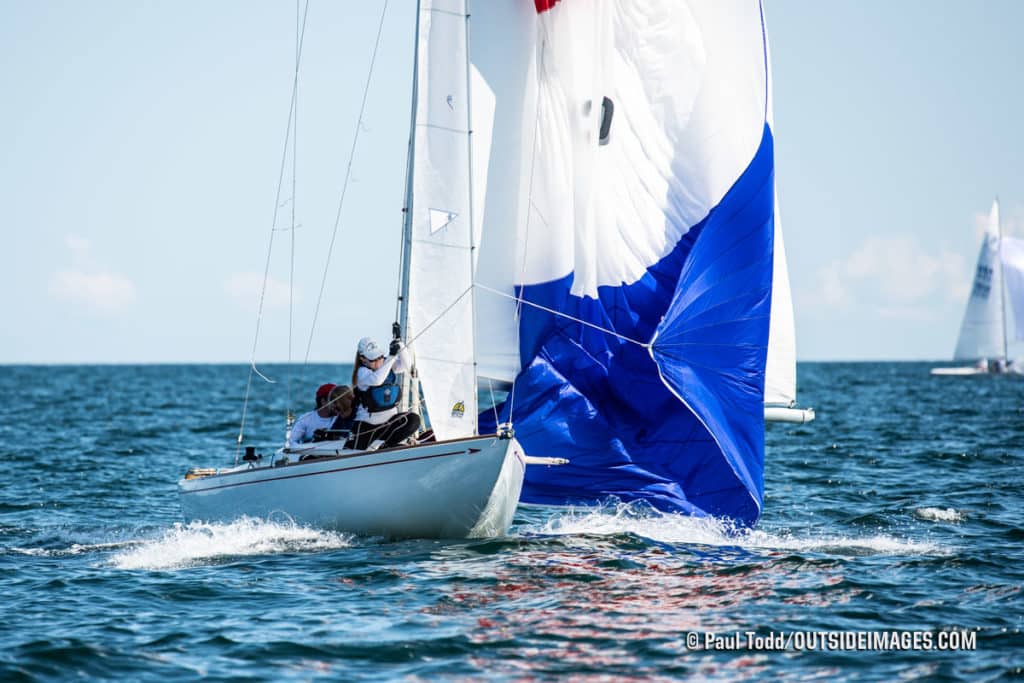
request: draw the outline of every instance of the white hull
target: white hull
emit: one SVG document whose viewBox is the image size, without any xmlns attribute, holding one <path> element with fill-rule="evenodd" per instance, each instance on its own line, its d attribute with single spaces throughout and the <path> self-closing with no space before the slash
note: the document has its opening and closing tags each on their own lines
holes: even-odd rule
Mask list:
<svg viewBox="0 0 1024 683">
<path fill-rule="evenodd" d="M 1022 374 L 1020 370 L 1015 367 L 1010 367 L 1003 371 L 999 372 L 995 372 L 974 366 L 967 366 L 963 367 L 948 367 L 932 368 L 929 374 L 940 376 L 965 376 L 988 375 L 996 376 L 1005 375 L 1017 376 Z"/>
<path fill-rule="evenodd" d="M 337 442 L 320 444 L 302 451 L 326 456 L 275 467 L 236 468 L 203 477 L 182 479 L 178 487 L 185 520 L 228 521 L 244 516 L 269 519 L 289 519 L 297 523 L 367 535 L 380 535 L 390 537 L 455 538 L 496 536 L 505 533 L 511 524 L 522 486 L 525 464 L 523 453 L 515 439 L 502 439 L 493 435 L 367 452 L 339 451 Z"/>
<path fill-rule="evenodd" d="M 775 406 L 767 406 L 764 408 L 765 422 L 778 422 L 795 423 L 800 424 L 810 422 L 815 419 L 815 411 L 812 409 L 807 409 L 791 408 Z"/>
<path fill-rule="evenodd" d="M 932 368 L 929 373 L 933 375 L 952 376 L 960 376 L 983 375 L 989 374 L 988 370 L 984 369 L 980 369 L 972 366 L 966 367 L 950 367 Z"/>
</svg>

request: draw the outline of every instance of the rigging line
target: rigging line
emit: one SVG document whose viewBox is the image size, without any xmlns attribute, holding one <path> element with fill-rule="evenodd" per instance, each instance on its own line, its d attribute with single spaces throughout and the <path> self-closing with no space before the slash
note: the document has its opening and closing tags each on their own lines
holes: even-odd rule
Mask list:
<svg viewBox="0 0 1024 683">
<path fill-rule="evenodd" d="M 559 311 L 541 305 L 524 299 L 520 296 L 511 295 L 500 291 L 479 283 L 474 283 L 473 286 L 500 296 L 518 301 L 522 305 L 528 306 L 539 309 L 559 317 L 567 319 L 637 345 L 648 349 L 652 346 L 650 342 L 644 342 L 634 339 L 611 330 Z"/>
<path fill-rule="evenodd" d="M 415 340 L 419 338 L 440 320 L 456 305 L 472 291 L 474 286 L 471 284 L 450 304 L 435 317 L 430 323 L 425 326 L 413 337 L 406 342 L 406 346 L 412 346 Z"/>
<path fill-rule="evenodd" d="M 396 288 L 395 303 L 395 314 L 394 318 L 397 322 L 400 317 L 400 313 L 402 294 L 401 295 L 402 284 L 401 277 L 399 277 Z M 401 264 L 405 257 L 405 240 L 403 235 L 403 239 L 400 240 L 399 263 Z"/>
<path fill-rule="evenodd" d="M 286 134 L 280 167 L 273 214 L 262 285 L 258 302 L 257 318 L 253 344 L 250 360 L 250 372 L 247 380 L 235 457 L 235 464 L 237 465 L 243 439 L 246 419 L 248 402 L 251 392 L 253 373 L 268 382 L 274 382 L 257 370 L 255 359 L 261 325 L 267 285 L 273 248 L 274 236 L 277 226 L 278 213 L 281 206 L 281 193 L 283 185 L 283 179 L 291 137 L 292 123 L 295 112 L 298 73 L 296 68 L 296 72 L 293 78 L 293 84 L 286 130 Z M 297 53 L 301 54 L 308 11 L 308 0 L 307 0 L 303 18 L 302 29 Z"/>
<path fill-rule="evenodd" d="M 471 278 L 475 267 L 474 254 L 477 248 L 474 230 L 474 179 L 472 123 L 473 99 L 470 55 L 472 54 L 471 30 L 471 0 L 465 0 L 463 7 L 465 14 L 463 27 L 463 48 L 466 52 L 465 61 L 465 83 L 466 111 L 467 173 L 468 236 L 470 245 L 468 262 Z M 469 341 L 473 363 L 472 370 L 472 397 L 475 411 L 479 412 L 477 389 L 479 383 L 477 358 L 478 346 L 475 330 L 478 321 L 476 309 L 476 294 L 470 292 L 469 313 L 472 334 Z M 472 435 L 479 435 L 478 422 L 473 422 Z"/>
<path fill-rule="evenodd" d="M 536 208 L 543 222 L 547 223 L 539 209 L 534 205 L 533 194 L 537 155 L 537 144 L 539 136 L 540 90 L 540 78 L 545 65 L 545 60 L 547 41 L 543 38 L 540 52 L 538 69 L 537 98 L 535 102 L 535 119 L 533 129 L 534 136 L 531 147 L 531 164 L 529 184 L 529 193 L 527 199 L 527 212 L 522 249 L 522 259 L 519 282 L 527 282 L 525 277 L 529 239 L 529 231 L 532 213 L 531 207 Z M 512 387 L 509 392 L 508 401 L 509 407 L 508 422 L 513 424 L 513 412 L 515 400 L 516 377 L 513 377 Z M 514 321 L 519 321 L 521 317 L 523 300 L 516 296 L 517 301 L 514 316 Z"/>
<path fill-rule="evenodd" d="M 416 17 L 414 33 L 412 65 L 409 136 L 403 177 L 402 212 L 402 225 L 400 245 L 399 274 L 397 281 L 395 322 L 399 322 L 400 328 L 406 327 L 408 322 L 408 287 L 410 274 L 409 261 L 413 223 L 413 198 L 417 124 L 419 91 L 420 31 L 423 12 L 422 0 L 416 0 Z M 407 400 L 402 399 L 403 409 Z"/>
<path fill-rule="evenodd" d="M 417 130 L 416 125 L 418 114 L 420 50 L 422 10 L 422 0 L 417 0 L 412 65 L 409 136 L 403 177 L 402 220 L 399 266 L 395 306 L 396 310 L 393 332 L 398 332 L 398 338 L 407 333 L 409 308 L 408 301 L 410 274 L 411 243 L 414 218 L 413 212 L 414 204 L 413 200 Z M 403 375 L 402 383 L 404 389 L 400 407 L 403 412 L 411 406 L 415 413 L 422 416 L 417 371 L 414 362 L 409 371 Z"/>
<path fill-rule="evenodd" d="M 336 240 L 346 194 L 350 179 L 354 155 L 359 138 L 369 90 L 388 6 L 388 0 L 384 1 L 382 11 L 362 98 L 340 198 L 326 258 L 318 296 L 303 363 L 303 378 L 307 366 L 313 337 L 315 332 L 326 284 L 327 275 Z"/>
<path fill-rule="evenodd" d="M 435 7 L 431 7 L 427 10 L 431 13 L 442 14 L 457 18 L 464 18 L 467 16 L 465 12 L 458 12 L 451 10 L 440 9 Z"/>
<path fill-rule="evenodd" d="M 276 384 L 276 381 L 271 379 L 259 371 L 259 370 L 253 362 L 250 367 L 251 367 L 251 372 L 253 372 L 268 383 L 272 384 Z"/>
<path fill-rule="evenodd" d="M 296 23 L 295 68 L 293 94 L 294 102 L 294 115 L 292 119 L 292 163 L 290 253 L 289 280 L 288 356 L 287 384 L 286 397 L 286 423 L 292 414 L 293 400 L 293 370 L 292 366 L 294 303 L 294 281 L 296 237 L 296 215 L 297 193 L 296 189 L 297 167 L 298 85 L 300 63 L 302 32 L 300 6 L 300 0 L 296 0 Z"/>
<path fill-rule="evenodd" d="M 421 244 L 427 244 L 439 248 L 467 251 L 472 251 L 475 247 L 441 242 L 422 238 L 410 240 L 414 243 Z"/>
<path fill-rule="evenodd" d="M 499 416 L 497 408 L 497 403 L 494 394 L 493 386 L 493 382 L 489 377 L 488 379 L 489 391 L 493 413 L 494 413 L 496 429 L 500 422 Z"/>
<path fill-rule="evenodd" d="M 466 135 L 472 132 L 469 130 L 464 130 L 438 124 L 428 123 L 418 123 L 416 127 L 429 128 L 460 135 Z"/>
</svg>

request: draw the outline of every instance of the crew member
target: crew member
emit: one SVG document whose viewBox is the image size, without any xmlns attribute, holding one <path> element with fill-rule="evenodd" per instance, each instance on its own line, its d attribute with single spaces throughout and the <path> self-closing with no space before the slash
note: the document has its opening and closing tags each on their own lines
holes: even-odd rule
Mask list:
<svg viewBox="0 0 1024 683">
<path fill-rule="evenodd" d="M 399 340 L 392 341 L 387 358 L 376 341 L 369 337 L 365 337 L 359 341 L 351 382 L 355 390 L 356 410 L 352 436 L 346 446 L 360 450 L 390 447 L 413 442 L 413 436 L 420 427 L 420 419 L 415 413 L 399 412 L 398 405 L 402 393 L 396 374 L 410 369 L 412 364 L 408 352 Z"/>
<path fill-rule="evenodd" d="M 316 409 L 300 416 L 293 425 L 290 431 L 287 446 L 312 441 L 316 430 L 330 428 L 336 418 L 336 407 L 329 402 L 329 395 L 336 385 L 327 382 L 316 389 L 315 400 Z"/>
</svg>

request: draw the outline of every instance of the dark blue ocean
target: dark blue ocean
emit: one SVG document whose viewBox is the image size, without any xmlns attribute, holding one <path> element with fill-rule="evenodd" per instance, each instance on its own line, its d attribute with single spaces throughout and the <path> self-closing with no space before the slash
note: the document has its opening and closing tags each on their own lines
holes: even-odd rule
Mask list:
<svg viewBox="0 0 1024 683">
<path fill-rule="evenodd" d="M 247 375 L 246 366 L 140 366 L 0 367 L 0 446 L 4 471 L 0 502 L 0 680 L 248 681 L 485 679 L 492 680 L 1005 680 L 1024 677 L 1024 377 L 931 377 L 923 363 L 819 363 L 799 367 L 801 402 L 817 409 L 818 420 L 808 425 L 769 425 L 764 516 L 754 531 L 736 533 L 723 524 L 614 507 L 563 511 L 520 510 L 507 538 L 468 541 L 393 541 L 250 520 L 227 525 L 181 524 L 175 483 L 190 465 L 221 466 L 232 463 Z M 345 368 L 320 366 L 292 372 L 275 365 L 264 370 L 277 384 L 254 383 L 245 439 L 269 449 L 281 439 L 289 392 L 303 409 L 314 386 L 326 379 L 345 380 Z"/>
</svg>

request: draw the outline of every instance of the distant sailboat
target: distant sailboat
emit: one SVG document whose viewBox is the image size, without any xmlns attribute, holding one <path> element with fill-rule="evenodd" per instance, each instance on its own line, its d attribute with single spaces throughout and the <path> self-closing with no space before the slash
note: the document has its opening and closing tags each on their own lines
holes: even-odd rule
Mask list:
<svg viewBox="0 0 1024 683">
<path fill-rule="evenodd" d="M 768 351 L 765 372 L 765 390 L 764 401 L 765 421 L 770 422 L 805 423 L 815 420 L 815 411 L 811 408 L 801 408 L 797 406 L 796 375 L 796 338 L 794 314 L 787 262 L 779 215 L 778 201 L 776 196 L 774 219 L 773 279 Z"/>
<path fill-rule="evenodd" d="M 1008 358 L 1007 329 L 1007 298 L 1014 312 L 1017 324 L 1017 338 L 1024 338 L 1024 271 L 1024 241 L 1002 236 L 999 203 L 997 198 L 993 203 L 985 233 L 982 239 L 973 282 L 956 347 L 953 360 L 973 363 L 967 366 L 932 368 L 931 375 L 961 376 L 1003 374 L 1017 371 Z"/>
</svg>

